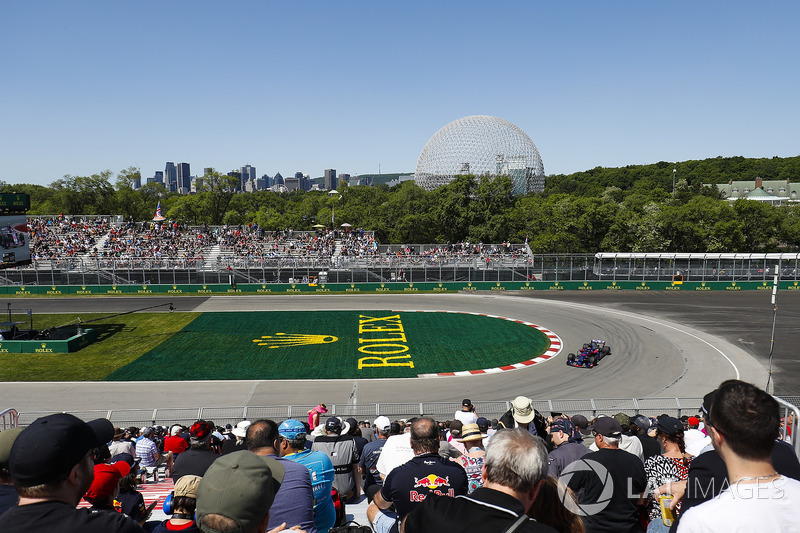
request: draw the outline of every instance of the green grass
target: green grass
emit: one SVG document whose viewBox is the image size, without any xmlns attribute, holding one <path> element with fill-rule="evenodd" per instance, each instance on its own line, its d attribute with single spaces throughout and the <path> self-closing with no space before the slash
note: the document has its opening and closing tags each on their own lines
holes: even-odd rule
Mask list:
<svg viewBox="0 0 800 533">
<path fill-rule="evenodd" d="M 27 354 L 16 354 L 8 353 L 0 355 L 0 375 L 3 381 L 100 381 L 122 366 L 126 365 L 151 350 L 195 319 L 201 313 L 135 313 L 101 320 L 84 326 L 99 330 L 99 340 L 75 353 Z M 34 328 L 39 329 L 76 323 L 77 314 L 41 314 L 34 316 Z M 83 322 L 105 316 L 104 314 L 80 313 Z M 24 323 L 20 327 L 29 328 L 29 317 L 22 315 L 13 318 Z"/>
</svg>

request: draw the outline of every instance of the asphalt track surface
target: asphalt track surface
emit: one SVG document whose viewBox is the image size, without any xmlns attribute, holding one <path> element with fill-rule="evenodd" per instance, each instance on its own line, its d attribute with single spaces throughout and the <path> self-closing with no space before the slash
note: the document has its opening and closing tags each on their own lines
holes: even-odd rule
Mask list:
<svg viewBox="0 0 800 533">
<path fill-rule="evenodd" d="M 773 313 L 769 291 L 684 293 L 603 291 L 585 292 L 523 292 L 432 295 L 252 296 L 26 299 L 24 304 L 36 313 L 91 312 L 118 313 L 174 301 L 176 312 L 194 311 L 303 310 L 444 310 L 478 312 L 533 322 L 557 333 L 564 343 L 562 352 L 551 360 L 523 369 L 487 375 L 418 379 L 173 382 L 1 383 L 0 408 L 11 407 L 24 411 L 302 404 L 319 402 L 346 403 L 453 401 L 466 397 L 476 400 L 507 400 L 522 394 L 538 399 L 652 397 L 700 397 L 723 380 L 737 377 L 765 387 Z M 799 395 L 796 344 L 800 327 L 800 293 L 780 292 L 773 370 L 774 391 L 780 395 Z M 566 355 L 592 338 L 606 339 L 614 352 L 592 370 L 566 367 Z"/>
</svg>

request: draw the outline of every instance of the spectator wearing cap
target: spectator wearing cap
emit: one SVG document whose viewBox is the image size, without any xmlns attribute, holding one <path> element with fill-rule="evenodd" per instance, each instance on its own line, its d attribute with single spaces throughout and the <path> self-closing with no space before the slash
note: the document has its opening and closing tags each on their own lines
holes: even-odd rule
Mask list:
<svg viewBox="0 0 800 533">
<path fill-rule="evenodd" d="M 368 442 L 366 439 L 361 436 L 361 429 L 355 418 L 350 417 L 345 420 L 346 430 L 343 430 L 343 434 L 346 434 L 352 437 L 356 443 L 358 453 L 361 457 L 364 448 Z"/>
<path fill-rule="evenodd" d="M 116 513 L 117 511 L 114 506 L 114 501 L 119 493 L 119 484 L 122 478 L 126 476 L 130 473 L 130 466 L 124 461 L 118 461 L 112 464 L 97 464 L 94 468 L 94 477 L 92 483 L 83 498 L 93 506 L 90 508 L 94 511 L 102 511 Z"/>
<path fill-rule="evenodd" d="M 618 413 L 613 416 L 613 419 L 617 421 L 621 428 L 622 433 L 618 445 L 619 449 L 623 450 L 636 456 L 644 464 L 644 457 L 642 445 L 640 440 L 627 434 L 630 429 L 630 417 L 623 413 Z M 592 451 L 597 451 L 598 449 L 596 442 L 592 442 L 588 448 Z"/>
<path fill-rule="evenodd" d="M 455 420 L 459 420 L 463 425 L 476 423 L 478 417 L 475 411 L 475 408 L 470 399 L 463 399 L 460 410 L 455 412 L 454 417 Z"/>
<path fill-rule="evenodd" d="M 462 431 L 462 435 L 459 440 L 465 447 L 468 452 L 458 458 L 467 475 L 468 481 L 468 493 L 471 493 L 482 486 L 482 471 L 486 452 L 483 443 L 483 439 L 487 436 L 480 429 L 477 424 L 464 424 Z"/>
<path fill-rule="evenodd" d="M 265 533 L 268 527 L 271 507 L 283 479 L 283 471 L 280 463 L 270 458 L 260 457 L 249 451 L 245 450 L 223 456 L 209 467 L 199 484 L 197 492 L 197 524 L 204 533 L 238 532 L 243 533 Z"/>
<path fill-rule="evenodd" d="M 687 479 L 692 456 L 687 455 L 685 447 L 683 425 L 680 420 L 668 416 L 660 418 L 656 425 L 656 436 L 661 446 L 665 450 L 663 454 L 657 455 L 647 459 L 644 466 L 648 479 L 648 486 L 655 488 L 668 483 L 685 480 Z M 650 497 L 647 504 L 650 523 L 648 533 L 668 532 L 669 527 L 664 525 L 658 500 Z M 681 510 L 678 503 L 677 509 Z"/>
<path fill-rule="evenodd" d="M 488 444 L 489 440 L 495 431 L 491 429 L 489 420 L 484 417 L 477 417 L 476 423 L 480 429 L 481 433 L 485 435 L 483 441 L 484 449 Z"/>
<path fill-rule="evenodd" d="M 245 420 L 240 422 L 231 430 L 231 434 L 234 438 L 225 440 L 222 445 L 222 456 L 232 452 L 247 449 L 245 442 L 246 432 L 247 428 L 251 425 L 251 421 Z"/>
<path fill-rule="evenodd" d="M 273 528 L 285 522 L 290 527 L 298 526 L 310 533 L 316 533 L 317 529 L 314 520 L 314 498 L 309 470 L 304 466 L 288 459 L 279 458 L 282 438 L 279 433 L 278 424 L 271 420 L 261 418 L 247 427 L 245 442 L 248 450 L 259 456 L 269 458 L 280 463 L 285 472 L 280 491 L 276 494 L 271 510 L 269 528 Z"/>
<path fill-rule="evenodd" d="M 586 514 L 584 521 L 587 533 L 602 532 L 635 533 L 640 532 L 638 505 L 646 488 L 647 480 L 642 462 L 632 454 L 623 451 L 618 447 L 622 436 L 622 428 L 616 419 L 609 417 L 599 417 L 590 427 L 598 451 L 587 454 L 570 465 L 562 475 L 571 474 L 567 482 L 568 487 L 577 495 L 579 504 Z"/>
<path fill-rule="evenodd" d="M 448 429 L 447 442 L 457 450 L 460 455 L 466 454 L 466 448 L 463 443 L 458 440 L 461 438 L 464 424 L 459 420 L 453 420 L 450 424 Z"/>
<path fill-rule="evenodd" d="M 146 427 L 141 430 L 141 438 L 136 442 L 135 451 L 135 456 L 140 459 L 139 465 L 148 469 L 155 468 L 161 465 L 167 465 L 171 473 L 173 470 L 173 461 L 171 453 L 160 454 L 158 447 L 153 439 L 154 431 L 152 427 Z"/>
<path fill-rule="evenodd" d="M 579 433 L 581 437 L 581 442 L 583 442 L 583 437 L 591 435 L 591 431 L 588 429 L 589 421 L 583 414 L 577 414 L 571 417 L 571 421 L 578 431 L 576 435 L 576 441 Z"/>
<path fill-rule="evenodd" d="M 549 429 L 550 436 L 554 449 L 548 453 L 548 475 L 558 478 L 568 465 L 586 455 L 590 451 L 582 444 L 575 441 L 573 436 L 576 429 L 570 420 L 566 418 L 557 418 L 551 422 Z"/>
<path fill-rule="evenodd" d="M 453 497 L 431 495 L 411 510 L 403 523 L 402 531 L 409 533 L 419 533 L 431 531 L 474 532 L 498 532 L 509 531 L 516 525 L 516 532 L 555 532 L 553 528 L 538 522 L 524 514 L 530 509 L 547 477 L 547 450 L 542 439 L 531 435 L 528 431 L 520 428 L 506 431 L 500 431 L 493 436 L 486 451 L 483 473 L 483 485 L 467 496 Z"/>
<path fill-rule="evenodd" d="M 142 493 L 137 490 L 138 468 L 136 464 L 136 460 L 128 453 L 123 453 L 115 456 L 110 459 L 110 463 L 115 463 L 119 461 L 124 461 L 130 467 L 130 471 L 127 476 L 123 476 L 119 483 L 119 493 L 117 497 L 120 507 L 120 512 L 129 516 L 141 526 L 143 526 L 149 517 L 149 513 L 145 504 Z"/>
<path fill-rule="evenodd" d="M 686 446 L 686 452 L 693 456 L 699 456 L 704 450 L 707 451 L 711 449 L 711 438 L 699 429 L 700 421 L 698 417 L 693 416 L 688 418 L 689 429 L 686 430 L 684 434 L 684 438 Z"/>
<path fill-rule="evenodd" d="M 346 434 L 348 427 L 344 427 L 341 420 L 336 417 L 329 417 L 325 423 L 325 435 L 316 437 L 312 445 L 312 450 L 325 453 L 330 459 L 334 467 L 335 475 L 333 486 L 339 493 L 344 503 L 352 503 L 358 500 L 360 496 L 360 474 L 358 468 L 359 458 L 356 442 L 352 437 Z"/>
<path fill-rule="evenodd" d="M 174 485 L 174 489 L 172 493 L 171 504 L 169 511 L 172 516 L 158 524 L 152 529 L 151 533 L 167 533 L 175 531 L 179 531 L 182 533 L 200 533 L 200 530 L 195 522 L 195 518 L 197 495 L 201 477 L 192 475 L 185 475 Z"/>
<path fill-rule="evenodd" d="M 16 506 L 18 502 L 18 496 L 13 484 L 9 469 L 9 458 L 11 448 L 16 438 L 23 429 L 14 427 L 0 432 L 0 515 L 12 507 Z"/>
<path fill-rule="evenodd" d="M 189 442 L 183 435 L 184 428 L 180 425 L 176 424 L 171 427 L 169 436 L 164 439 L 164 451 L 169 452 L 173 454 L 173 463 L 181 453 L 185 452 L 189 447 Z"/>
<path fill-rule="evenodd" d="M 332 488 L 334 477 L 334 468 L 329 456 L 319 451 L 313 451 L 306 448 L 307 429 L 303 423 L 295 419 L 289 419 L 281 423 L 278 428 L 279 435 L 283 438 L 280 442 L 280 453 L 281 457 L 295 462 L 306 467 L 311 475 L 311 481 L 314 498 L 314 512 L 316 529 L 321 533 L 326 533 L 336 522 L 336 511 L 332 497 Z"/>
<path fill-rule="evenodd" d="M 367 516 L 376 533 L 397 532 L 400 522 L 404 517 L 429 495 L 435 494 L 451 496 L 466 495 L 468 490 L 466 473 L 460 465 L 438 455 L 439 431 L 436 422 L 429 418 L 418 418 L 411 424 L 410 441 L 414 456 L 411 460 L 393 469 L 385 479 L 383 486 L 375 495 L 367 510 Z M 394 512 L 389 510 L 394 506 Z"/>
<path fill-rule="evenodd" d="M 662 451 L 661 445 L 655 437 L 648 434 L 651 426 L 651 419 L 641 414 L 631 418 L 630 434 L 639 440 L 642 447 L 643 457 L 645 461 L 651 457 L 660 455 Z"/>
<path fill-rule="evenodd" d="M 114 428 L 114 435 L 111 444 L 109 444 L 109 453 L 111 457 L 124 453 L 129 454 L 135 458 L 136 456 L 135 447 L 133 443 L 129 440 L 124 439 L 125 430 L 121 428 Z"/>
<path fill-rule="evenodd" d="M 410 437 L 410 432 L 406 432 L 402 431 L 402 426 L 397 420 L 391 424 L 389 437 L 384 445 L 377 463 L 377 468 L 381 476 L 385 479 L 392 470 L 408 461 L 414 457 L 414 453 L 411 446 Z M 411 422 L 417 420 L 412 417 Z"/>
<path fill-rule="evenodd" d="M 383 480 L 380 475 L 377 466 L 379 459 L 385 443 L 389 436 L 391 422 L 387 416 L 379 416 L 374 420 L 374 424 L 376 432 L 377 440 L 369 443 L 363 449 L 359 462 L 360 472 L 364 480 L 364 492 L 371 503 L 374 493 L 380 490 Z"/>
<path fill-rule="evenodd" d="M 796 511 L 800 495 L 800 482 L 779 473 L 772 461 L 772 455 L 780 434 L 780 406 L 774 398 L 754 385 L 737 380 L 729 380 L 722 383 L 713 398 L 706 422 L 714 447 L 725 463 L 730 486 L 709 501 L 685 511 L 680 520 L 679 531 L 689 533 L 703 531 L 796 531 L 798 527 Z"/>
<path fill-rule="evenodd" d="M 87 423 L 70 414 L 61 413 L 38 418 L 21 431 L 12 445 L 9 455 L 9 470 L 19 497 L 19 506 L 10 509 L 0 516 L 0 530 L 4 533 L 28 533 L 38 531 L 50 531 L 62 533 L 96 533 L 107 532 L 142 533 L 142 529 L 130 518 L 119 513 L 94 513 L 87 509 L 76 509 L 77 504 L 92 484 L 94 474 L 93 451 L 113 438 L 113 427 L 109 421 L 101 418 Z"/>
<path fill-rule="evenodd" d="M 546 435 L 546 422 L 543 416 L 537 411 L 533 407 L 531 399 L 523 396 L 517 396 L 511 403 L 511 409 L 504 414 L 498 421 L 498 428 L 509 429 L 519 427 L 527 430 L 533 435 Z"/>
<path fill-rule="evenodd" d="M 206 471 L 213 462 L 221 456 L 211 449 L 211 445 L 213 426 L 208 422 L 203 420 L 199 420 L 190 427 L 190 449 L 180 454 L 174 465 L 173 474 L 173 480 L 177 482 L 183 475 L 194 475 L 203 477 Z"/>
</svg>

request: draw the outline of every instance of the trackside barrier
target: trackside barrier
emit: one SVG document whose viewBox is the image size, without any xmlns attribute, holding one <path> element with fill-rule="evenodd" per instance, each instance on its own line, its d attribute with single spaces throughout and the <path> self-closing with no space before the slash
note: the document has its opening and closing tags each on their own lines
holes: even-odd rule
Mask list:
<svg viewBox="0 0 800 533">
<path fill-rule="evenodd" d="M 790 442 L 793 446 L 798 457 L 800 457 L 800 440 L 796 433 L 798 420 L 800 420 L 800 410 L 797 406 L 796 402 L 793 404 L 783 398 L 775 397 L 781 407 L 781 414 L 783 421 L 781 429 L 781 438 L 786 441 Z"/>
<path fill-rule="evenodd" d="M 12 428 L 17 427 L 18 423 L 18 414 L 16 410 L 10 408 L 3 410 L 0 414 L 0 430 L 4 430 Z"/>
<path fill-rule="evenodd" d="M 0 285 L 0 296 L 21 298 L 47 296 L 97 296 L 196 295 L 218 295 L 225 294 L 266 295 L 348 293 L 372 294 L 393 292 L 398 293 L 415 293 L 419 292 L 436 293 L 483 291 L 608 291 L 617 290 L 650 291 L 713 291 L 772 290 L 772 281 L 732 282 L 599 281 L 555 281 L 505 282 L 486 282 L 338 283 L 306 284 L 296 283 L 255 284 L 202 284 L 166 285 L 162 284 L 120 285 Z M 781 290 L 800 290 L 800 281 L 783 282 Z"/>
</svg>

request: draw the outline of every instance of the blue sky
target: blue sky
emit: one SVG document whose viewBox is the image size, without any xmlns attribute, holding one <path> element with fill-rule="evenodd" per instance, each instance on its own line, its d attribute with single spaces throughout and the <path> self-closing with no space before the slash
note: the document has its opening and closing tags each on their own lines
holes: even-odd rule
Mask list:
<svg viewBox="0 0 800 533">
<path fill-rule="evenodd" d="M 538 146 L 547 174 L 574 172 L 591 168 L 740 155 L 748 157 L 794 156 L 800 154 L 799 6 L 798 2 L 503 1 L 303 2 L 210 2 L 200 1 L 124 2 L 3 1 L 0 12 L 0 181 L 48 184 L 66 174 L 83 175 L 138 166 L 146 178 L 170 161 L 191 163 L 193 175 L 210 165 L 224 172 L 250 163 L 262 174 L 305 172 L 317 178 L 327 167 L 350 173 L 413 172 L 421 148 L 438 129 L 457 118 L 478 114 L 496 115 L 521 127 Z"/>
</svg>

